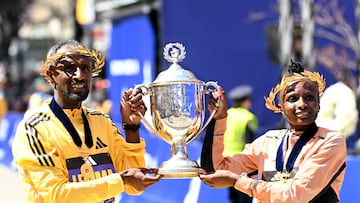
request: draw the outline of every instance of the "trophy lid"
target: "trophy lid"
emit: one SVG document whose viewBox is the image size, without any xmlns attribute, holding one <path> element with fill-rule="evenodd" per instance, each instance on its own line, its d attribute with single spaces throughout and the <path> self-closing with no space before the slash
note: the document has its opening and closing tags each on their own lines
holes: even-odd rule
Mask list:
<svg viewBox="0 0 360 203">
<path fill-rule="evenodd" d="M 172 63 L 168 69 L 159 73 L 154 82 L 176 81 L 198 80 L 192 72 L 188 70 L 183 69 L 178 63 L 184 59 L 185 57 L 186 51 L 185 53 L 185 48 L 182 44 L 178 43 L 168 43 L 164 48 L 164 57 L 167 61 Z"/>
</svg>

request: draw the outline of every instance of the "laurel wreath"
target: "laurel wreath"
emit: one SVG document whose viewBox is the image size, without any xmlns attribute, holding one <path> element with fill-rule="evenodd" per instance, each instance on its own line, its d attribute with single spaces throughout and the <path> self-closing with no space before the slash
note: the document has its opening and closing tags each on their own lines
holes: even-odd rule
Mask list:
<svg viewBox="0 0 360 203">
<path fill-rule="evenodd" d="M 42 64 L 40 76 L 41 74 L 47 81 L 51 83 L 52 81 L 48 74 L 48 71 L 54 71 L 59 59 L 67 55 L 78 53 L 81 55 L 86 56 L 91 56 L 94 62 L 94 67 L 92 71 L 92 76 L 94 77 L 99 75 L 99 74 L 102 70 L 105 64 L 105 57 L 101 55 L 101 53 L 97 50 L 90 50 L 85 47 L 81 45 L 78 45 L 78 49 L 74 50 L 69 50 L 62 52 L 56 53 L 47 58 Z"/>
<path fill-rule="evenodd" d="M 180 43 L 169 43 L 164 47 L 163 51 L 164 59 L 165 59 L 169 62 L 176 63 L 180 62 L 184 59 L 186 54 L 185 47 Z M 169 53 L 170 48 L 174 48 L 174 47 L 178 48 L 180 51 L 179 57 L 177 58 L 172 57 Z"/>
<path fill-rule="evenodd" d="M 313 81 L 317 84 L 318 88 L 319 95 L 321 95 L 323 92 L 325 88 L 326 84 L 325 80 L 323 76 L 317 72 L 313 72 L 305 70 L 301 73 L 294 73 L 294 75 L 289 77 L 283 76 L 280 83 L 279 83 L 273 88 L 271 90 L 268 97 L 264 97 L 265 101 L 265 105 L 268 109 L 272 110 L 276 113 L 278 113 L 282 112 L 282 111 L 281 107 L 277 104 L 276 105 L 275 100 L 280 91 L 283 90 L 288 83 L 298 80 L 302 78 L 307 78 Z"/>
</svg>

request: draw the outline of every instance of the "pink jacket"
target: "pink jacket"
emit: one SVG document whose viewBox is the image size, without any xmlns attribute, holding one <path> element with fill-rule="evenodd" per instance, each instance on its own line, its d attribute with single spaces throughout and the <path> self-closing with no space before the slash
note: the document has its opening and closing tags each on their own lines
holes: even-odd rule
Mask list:
<svg viewBox="0 0 360 203">
<path fill-rule="evenodd" d="M 215 169 L 226 169 L 239 174 L 243 172 L 252 173 L 257 173 L 259 178 L 257 179 L 246 177 L 239 178 L 235 184 L 235 188 L 247 194 L 256 198 L 262 202 L 283 202 L 302 203 L 311 201 L 316 196 L 331 182 L 331 186 L 332 192 L 336 194 L 338 200 L 345 173 L 344 167 L 346 162 L 346 142 L 344 137 L 340 133 L 323 128 L 319 128 L 313 137 L 302 148 L 294 164 L 290 179 L 279 181 L 274 174 L 276 174 L 276 160 L 277 152 L 283 136 L 288 136 L 287 141 L 283 149 L 284 163 L 286 163 L 289 155 L 295 143 L 301 135 L 290 132 L 285 129 L 279 130 L 270 130 L 258 138 L 251 144 L 247 144 L 242 152 L 231 157 L 222 157 L 223 145 L 223 136 L 216 136 L 225 133 L 226 119 L 222 119 L 217 121 L 215 125 L 212 156 Z M 334 176 L 334 181 L 330 181 Z"/>
</svg>

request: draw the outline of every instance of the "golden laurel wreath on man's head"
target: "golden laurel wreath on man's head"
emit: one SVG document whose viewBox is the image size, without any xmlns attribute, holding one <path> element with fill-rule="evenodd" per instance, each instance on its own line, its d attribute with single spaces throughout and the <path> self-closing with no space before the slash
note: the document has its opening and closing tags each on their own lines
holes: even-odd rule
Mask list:
<svg viewBox="0 0 360 203">
<path fill-rule="evenodd" d="M 326 84 L 324 77 L 320 73 L 316 72 L 312 72 L 304 69 L 301 63 L 297 62 L 295 62 L 291 60 L 291 63 L 288 68 L 290 75 L 291 76 L 286 76 L 284 75 L 279 83 L 273 88 L 271 90 L 268 97 L 264 97 L 265 101 L 265 105 L 268 109 L 272 110 L 276 113 L 280 113 L 282 112 L 281 108 L 277 103 L 276 105 L 275 100 L 280 91 L 284 89 L 288 83 L 291 83 L 298 80 L 302 78 L 306 78 L 316 83 L 318 87 L 318 91 L 320 96 L 322 94 L 325 88 Z"/>
<path fill-rule="evenodd" d="M 56 53 L 47 58 L 42 64 L 40 76 L 41 74 L 47 81 L 51 83 L 51 79 L 48 74 L 48 71 L 54 71 L 58 62 L 58 60 L 67 55 L 69 55 L 75 53 L 79 53 L 80 55 L 93 57 L 92 58 L 94 62 L 94 67 L 92 70 L 92 76 L 95 77 L 99 75 L 99 74 L 102 70 L 105 64 L 105 57 L 97 50 L 90 50 L 85 47 L 81 45 L 78 45 L 77 49 L 72 50 L 68 50 L 63 52 Z"/>
</svg>

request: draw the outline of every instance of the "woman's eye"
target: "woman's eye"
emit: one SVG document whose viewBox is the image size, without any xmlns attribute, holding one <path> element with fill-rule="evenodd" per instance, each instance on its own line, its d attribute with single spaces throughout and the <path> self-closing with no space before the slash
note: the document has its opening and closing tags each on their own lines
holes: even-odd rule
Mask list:
<svg viewBox="0 0 360 203">
<path fill-rule="evenodd" d="M 295 102 L 297 99 L 297 97 L 293 96 L 289 96 L 287 100 L 287 101 L 291 102 Z"/>
<path fill-rule="evenodd" d="M 309 101 L 313 101 L 314 100 L 314 96 L 312 95 L 308 95 L 307 97 L 306 95 L 306 100 Z"/>
</svg>

